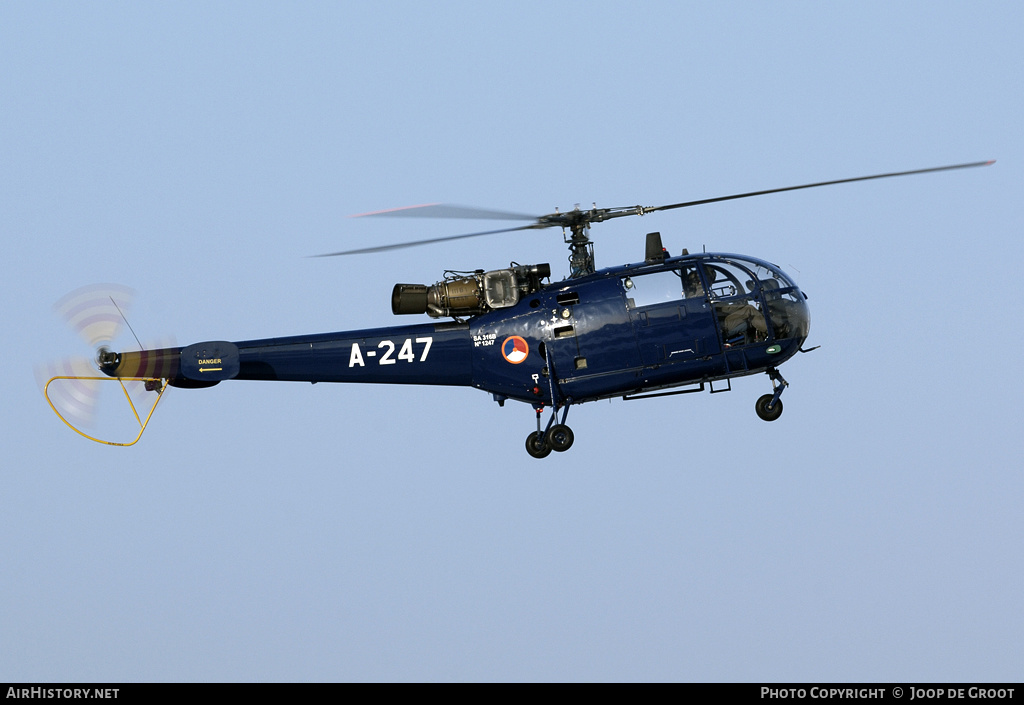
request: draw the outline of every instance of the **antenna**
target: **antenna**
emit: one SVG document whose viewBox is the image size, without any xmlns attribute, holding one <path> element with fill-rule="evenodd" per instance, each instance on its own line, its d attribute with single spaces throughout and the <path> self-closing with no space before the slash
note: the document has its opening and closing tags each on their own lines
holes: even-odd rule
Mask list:
<svg viewBox="0 0 1024 705">
<path fill-rule="evenodd" d="M 112 296 L 109 297 L 111 302 L 117 310 L 135 339 L 137 343 L 140 350 L 144 349 L 141 342 L 122 311 Z"/>
</svg>

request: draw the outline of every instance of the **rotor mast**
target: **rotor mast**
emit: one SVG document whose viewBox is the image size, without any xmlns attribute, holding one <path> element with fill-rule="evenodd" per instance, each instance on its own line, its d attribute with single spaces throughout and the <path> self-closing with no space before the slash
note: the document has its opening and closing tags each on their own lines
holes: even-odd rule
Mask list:
<svg viewBox="0 0 1024 705">
<path fill-rule="evenodd" d="M 624 216 L 643 215 L 652 210 L 643 206 L 598 209 L 595 203 L 590 210 L 582 211 L 578 206 L 572 211 L 565 214 L 554 214 L 540 219 L 540 223 L 560 224 L 564 231 L 567 227 L 571 234 L 563 240 L 570 248 L 570 279 L 589 275 L 596 271 L 593 242 L 589 238 L 590 224 Z"/>
<path fill-rule="evenodd" d="M 588 213 L 581 212 L 578 207 L 568 214 L 568 222 L 562 227 L 569 229 L 571 235 L 563 238 L 570 250 L 569 262 L 570 266 L 569 278 L 577 278 L 596 272 L 593 242 L 589 239 L 590 222 L 597 214 L 596 207 Z"/>
</svg>

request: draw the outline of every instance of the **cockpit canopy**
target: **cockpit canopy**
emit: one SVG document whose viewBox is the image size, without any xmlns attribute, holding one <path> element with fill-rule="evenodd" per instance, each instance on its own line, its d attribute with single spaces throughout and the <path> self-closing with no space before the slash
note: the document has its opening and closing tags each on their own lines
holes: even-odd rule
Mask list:
<svg viewBox="0 0 1024 705">
<path fill-rule="evenodd" d="M 716 314 L 723 341 L 732 344 L 747 344 L 773 339 L 805 339 L 809 330 L 809 313 L 803 295 L 790 278 L 774 265 L 750 258 L 721 255 L 709 255 L 693 260 L 680 262 L 675 266 L 651 272 L 622 277 L 629 308 L 640 308 L 699 298 L 709 300 Z"/>
<path fill-rule="evenodd" d="M 780 270 L 769 263 L 729 256 L 709 258 L 703 262 L 704 271 L 709 283 L 712 298 L 726 298 L 747 294 L 753 294 L 760 288 L 771 290 L 796 289 L 795 284 Z"/>
</svg>

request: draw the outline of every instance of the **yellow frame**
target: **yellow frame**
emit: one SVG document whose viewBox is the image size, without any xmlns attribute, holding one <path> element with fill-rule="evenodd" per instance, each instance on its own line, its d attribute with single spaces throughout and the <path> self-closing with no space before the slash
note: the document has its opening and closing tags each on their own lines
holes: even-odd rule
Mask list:
<svg viewBox="0 0 1024 705">
<path fill-rule="evenodd" d="M 55 414 L 70 428 L 83 437 L 98 443 L 113 446 L 126 447 L 131 446 L 138 442 L 145 430 L 161 398 L 169 385 L 169 380 L 163 380 L 159 378 L 131 377 L 120 378 L 101 376 L 56 376 L 49 379 L 44 387 L 44 395 Z M 140 430 L 138 436 L 130 442 L 126 443 L 102 440 L 86 434 L 71 423 L 58 411 L 48 394 L 48 385 L 57 380 L 79 380 L 116 381 L 120 383 L 121 387 L 137 421 L 140 425 Z M 138 411 L 125 386 L 123 381 L 161 382 L 157 398 L 144 421 L 140 417 Z"/>
</svg>

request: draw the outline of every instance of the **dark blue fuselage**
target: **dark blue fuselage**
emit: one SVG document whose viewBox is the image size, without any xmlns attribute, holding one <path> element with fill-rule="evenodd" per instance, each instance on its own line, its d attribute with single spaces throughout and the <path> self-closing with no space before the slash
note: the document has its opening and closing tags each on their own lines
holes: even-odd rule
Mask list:
<svg viewBox="0 0 1024 705">
<path fill-rule="evenodd" d="M 809 316 L 804 296 L 775 265 L 744 256 L 702 254 L 601 270 L 591 275 L 551 284 L 523 297 L 517 304 L 458 322 L 434 323 L 237 342 L 238 370 L 233 379 L 450 385 L 471 386 L 493 393 L 496 399 L 510 398 L 538 405 L 562 405 L 747 375 L 776 367 L 796 353 L 808 334 Z"/>
</svg>

